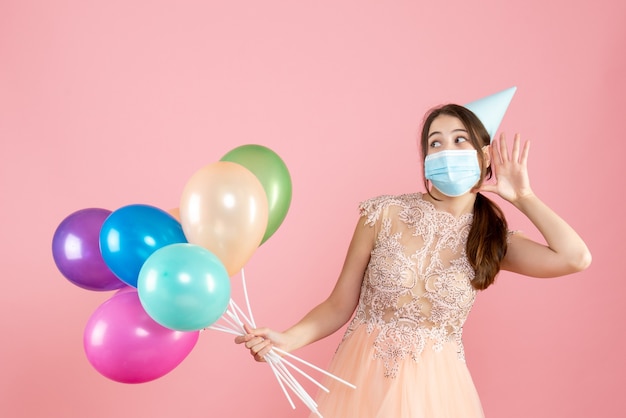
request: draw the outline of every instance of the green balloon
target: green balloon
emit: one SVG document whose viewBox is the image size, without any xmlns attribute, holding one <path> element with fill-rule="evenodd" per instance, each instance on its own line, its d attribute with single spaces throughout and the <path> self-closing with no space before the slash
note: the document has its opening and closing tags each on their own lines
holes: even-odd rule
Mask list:
<svg viewBox="0 0 626 418">
<path fill-rule="evenodd" d="M 284 220 L 288 211 L 292 197 L 292 186 L 291 177 L 287 168 L 283 160 L 273 151 L 265 146 L 254 144 L 246 144 L 238 147 L 230 151 L 221 158 L 221 161 L 227 161 L 236 163 L 242 165 L 254 174 L 258 179 L 262 185 L 266 194 L 268 203 L 268 223 L 261 244 L 274 234 Z"/>
</svg>

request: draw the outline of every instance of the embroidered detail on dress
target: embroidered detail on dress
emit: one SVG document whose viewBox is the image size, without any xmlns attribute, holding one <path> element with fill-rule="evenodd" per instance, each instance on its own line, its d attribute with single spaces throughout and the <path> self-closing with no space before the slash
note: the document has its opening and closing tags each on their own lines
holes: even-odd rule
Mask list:
<svg viewBox="0 0 626 418">
<path fill-rule="evenodd" d="M 373 227 L 378 226 L 376 242 L 363 280 L 359 303 L 354 317 L 347 329 L 344 339 L 348 338 L 358 326 L 365 326 L 368 333 L 376 332 L 374 358 L 383 361 L 385 368 L 385 376 L 393 378 L 397 376 L 399 362 L 408 358 L 418 361 L 424 349 L 430 345 L 435 352 L 441 351 L 445 343 L 452 342 L 458 346 L 458 358 L 463 362 L 462 328 L 475 300 L 476 291 L 471 284 L 474 272 L 466 257 L 465 246 L 473 214 L 466 214 L 458 219 L 446 212 L 439 211 L 429 202 L 423 200 L 420 193 L 395 196 L 381 196 L 363 202 L 359 208 L 366 225 Z"/>
<path fill-rule="evenodd" d="M 509 245 L 511 236 L 515 235 L 523 232 L 520 230 L 508 230 L 507 232 L 507 236 L 506 241 L 507 239 L 507 245 L 508 243 Z"/>
</svg>

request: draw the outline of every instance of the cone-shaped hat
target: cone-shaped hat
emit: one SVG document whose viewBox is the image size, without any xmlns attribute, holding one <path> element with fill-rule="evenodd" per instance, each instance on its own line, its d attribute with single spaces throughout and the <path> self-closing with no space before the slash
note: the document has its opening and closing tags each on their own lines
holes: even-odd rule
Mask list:
<svg viewBox="0 0 626 418">
<path fill-rule="evenodd" d="M 498 129 L 508 107 L 517 88 L 518 87 L 510 87 L 510 88 L 503 90 L 491 95 L 474 101 L 465 105 L 465 107 L 471 110 L 481 121 L 487 130 L 492 141 Z"/>
</svg>

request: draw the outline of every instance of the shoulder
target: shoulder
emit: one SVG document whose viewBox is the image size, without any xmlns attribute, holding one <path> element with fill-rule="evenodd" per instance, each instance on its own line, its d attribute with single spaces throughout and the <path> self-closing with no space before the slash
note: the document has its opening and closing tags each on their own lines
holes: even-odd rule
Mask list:
<svg viewBox="0 0 626 418">
<path fill-rule="evenodd" d="M 404 209 L 405 208 L 414 207 L 417 201 L 421 200 L 421 193 L 410 193 L 412 194 L 390 195 L 381 195 L 367 199 L 359 204 L 359 210 L 361 217 L 366 217 L 365 224 L 373 225 L 379 218 L 382 212 L 391 206 L 397 206 Z"/>
</svg>

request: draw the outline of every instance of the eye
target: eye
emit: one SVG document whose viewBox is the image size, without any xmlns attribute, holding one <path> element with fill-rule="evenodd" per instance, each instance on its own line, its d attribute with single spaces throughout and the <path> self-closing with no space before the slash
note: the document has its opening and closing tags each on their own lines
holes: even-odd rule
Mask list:
<svg viewBox="0 0 626 418">
<path fill-rule="evenodd" d="M 462 143 L 467 141 L 466 137 L 460 136 L 455 139 L 456 144 L 457 143 Z"/>
<path fill-rule="evenodd" d="M 441 143 L 439 141 L 435 140 L 436 141 L 431 142 L 429 146 L 432 148 L 436 148 L 441 146 Z"/>
</svg>

